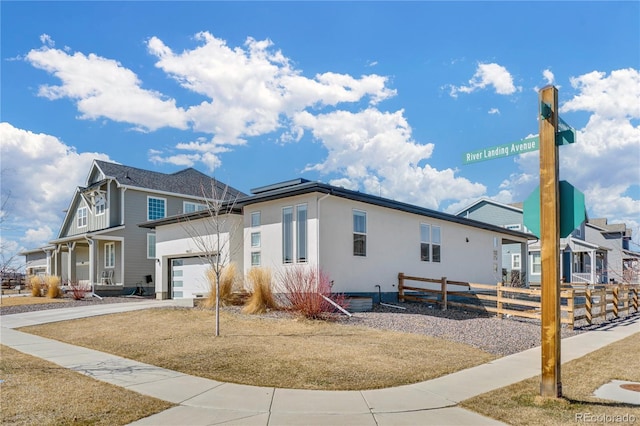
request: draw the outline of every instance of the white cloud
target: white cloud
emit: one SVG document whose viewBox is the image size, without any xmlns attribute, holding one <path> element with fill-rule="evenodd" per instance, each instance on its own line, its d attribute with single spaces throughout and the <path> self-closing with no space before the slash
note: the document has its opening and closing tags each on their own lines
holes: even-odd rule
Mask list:
<svg viewBox="0 0 640 426">
<path fill-rule="evenodd" d="M 3 121 L 0 125 L 1 155 L 3 160 L 2 189 L 10 194 L 10 203 L 7 216 L 7 227 L 14 232 L 20 232 L 11 237 L 30 248 L 43 244 L 56 235 L 51 231 L 58 229 L 64 217 L 63 211 L 70 203 L 74 188 L 85 183 L 86 176 L 93 159 L 109 160 L 108 155 L 99 153 L 77 153 L 75 148 L 66 145 L 54 136 L 34 133 L 14 127 Z"/>
<path fill-rule="evenodd" d="M 395 95 L 395 91 L 386 87 L 386 77 L 367 75 L 357 78 L 344 74 L 329 72 L 317 75 L 312 79 L 302 76 L 300 71 L 293 68 L 289 59 L 284 56 L 281 51 L 273 49 L 273 43 L 269 40 L 258 41 L 252 38 L 246 40 L 244 47 L 229 48 L 225 41 L 217 38 L 207 32 L 196 34 L 196 40 L 202 43 L 199 47 L 176 54 L 158 37 L 151 37 L 147 44 L 150 53 L 158 58 L 156 66 L 174 78 L 182 87 L 211 99 L 189 108 L 187 114 L 192 123 L 194 130 L 214 134 L 212 143 L 219 144 L 245 144 L 247 137 L 263 135 L 283 128 L 282 118 L 314 106 L 335 106 L 341 103 L 354 103 L 368 97 L 370 104 L 376 104 L 385 99 Z"/>
<path fill-rule="evenodd" d="M 459 93 L 471 93 L 477 90 L 487 88 L 487 86 L 492 86 L 497 94 L 506 95 L 510 95 L 522 89 L 514 85 L 513 78 L 506 68 L 496 63 L 481 63 L 478 66 L 474 75 L 469 81 L 467 86 L 450 86 L 450 96 L 457 97 Z"/>
<path fill-rule="evenodd" d="M 622 69 L 613 71 L 607 78 L 606 73 L 596 71 L 577 77 L 570 78 L 571 86 L 579 90 L 579 94 L 561 106 L 560 112 L 577 111 L 587 111 L 606 118 L 640 118 L 640 72 L 635 69 Z"/>
<path fill-rule="evenodd" d="M 158 92 L 142 89 L 140 80 L 133 72 L 116 61 L 100 57 L 94 54 L 85 55 L 81 53 L 70 54 L 64 51 L 43 46 L 42 48 L 31 50 L 25 59 L 35 67 L 47 71 L 61 80 L 62 84 L 57 86 L 45 85 L 40 86 L 38 94 L 51 100 L 66 98 L 74 100 L 83 119 L 97 119 L 103 117 L 114 121 L 133 124 L 137 129 L 152 131 L 165 126 L 187 129 L 185 111 L 177 107 L 174 99 L 166 99 Z M 42 42 L 53 43 L 47 35 Z"/>
<path fill-rule="evenodd" d="M 488 114 L 493 115 L 500 115 L 500 110 L 497 108 L 491 108 L 488 112 Z"/>
<path fill-rule="evenodd" d="M 555 78 L 555 77 L 552 71 L 548 69 L 544 69 L 542 74 L 545 79 L 547 85 L 551 85 L 554 84 Z"/>
<path fill-rule="evenodd" d="M 394 113 L 382 112 L 373 107 L 357 113 L 341 111 L 315 116 L 307 112 L 301 112 L 294 117 L 295 124 L 311 131 L 316 138 L 322 141 L 328 152 L 328 156 L 323 162 L 308 166 L 306 170 L 317 170 L 323 173 L 337 173 L 345 176 L 331 183 L 353 189 L 361 188 L 370 193 L 398 199 L 403 201 L 437 209 L 442 201 L 467 196 L 478 196 L 487 189 L 482 185 L 472 183 L 466 179 L 455 176 L 455 171 L 448 169 L 439 171 L 428 165 L 420 166 L 419 164 L 430 158 L 434 149 L 434 144 L 419 144 L 411 139 L 411 129 L 403 115 L 403 110 Z"/>
</svg>

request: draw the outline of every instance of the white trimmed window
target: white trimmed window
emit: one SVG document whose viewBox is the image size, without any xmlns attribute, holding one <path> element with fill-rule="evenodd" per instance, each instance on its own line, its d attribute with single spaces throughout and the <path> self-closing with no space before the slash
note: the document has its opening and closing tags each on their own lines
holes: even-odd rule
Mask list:
<svg viewBox="0 0 640 426">
<path fill-rule="evenodd" d="M 261 264 L 261 254 L 258 250 L 258 252 L 252 252 L 251 255 L 251 266 L 260 266 Z"/>
<path fill-rule="evenodd" d="M 251 235 L 251 247 L 255 248 L 261 246 L 261 233 L 259 232 L 252 232 Z"/>
<path fill-rule="evenodd" d="M 150 259 L 155 259 L 156 255 L 156 235 L 153 233 L 148 233 L 147 236 L 147 258 Z"/>
<path fill-rule="evenodd" d="M 261 212 L 259 211 L 255 212 L 252 212 L 251 215 L 251 227 L 257 227 L 261 225 Z"/>
<path fill-rule="evenodd" d="M 152 221 L 150 220 L 163 219 L 166 215 L 166 199 L 148 196 L 147 199 L 147 220 Z"/>
<path fill-rule="evenodd" d="M 106 243 L 104 247 L 105 247 L 105 268 L 114 268 L 115 266 L 115 243 Z"/>
<path fill-rule="evenodd" d="M 514 270 L 520 270 L 521 268 L 521 254 L 519 253 L 513 253 L 511 257 L 511 269 Z"/>
<path fill-rule="evenodd" d="M 367 240 L 367 219 L 366 212 L 358 210 L 353 210 L 353 256 L 366 256 Z"/>
<path fill-rule="evenodd" d="M 284 207 L 282 211 L 282 255 L 283 263 L 293 263 L 293 207 Z"/>
<path fill-rule="evenodd" d="M 429 261 L 437 263 L 441 262 L 441 230 L 440 226 L 421 223 L 420 226 L 420 257 L 421 261 L 429 262 Z"/>
<path fill-rule="evenodd" d="M 192 213 L 198 211 L 202 211 L 206 209 L 208 207 L 204 204 L 198 203 L 193 202 L 183 201 L 183 213 Z"/>
<path fill-rule="evenodd" d="M 534 253 L 532 253 L 531 258 L 532 258 L 531 267 L 531 273 L 534 274 L 540 274 L 541 272 L 541 254 L 538 252 Z"/>
<path fill-rule="evenodd" d="M 308 261 L 307 254 L 307 204 L 304 204 L 296 206 L 296 261 L 302 263 Z"/>
<path fill-rule="evenodd" d="M 104 196 L 100 194 L 96 196 L 95 203 L 95 212 L 96 216 L 104 214 L 106 209 L 106 200 Z"/>
<path fill-rule="evenodd" d="M 86 227 L 88 223 L 88 211 L 87 207 L 82 207 L 77 210 L 77 228 Z"/>
</svg>

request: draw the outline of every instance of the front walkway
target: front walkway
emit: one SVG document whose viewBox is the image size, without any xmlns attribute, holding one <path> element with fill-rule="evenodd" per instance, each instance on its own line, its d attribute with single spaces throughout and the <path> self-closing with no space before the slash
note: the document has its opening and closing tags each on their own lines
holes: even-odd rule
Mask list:
<svg viewBox="0 0 640 426">
<path fill-rule="evenodd" d="M 149 301 L 143 302 L 97 305 L 85 308 L 68 308 L 1 316 L 0 343 L 20 351 L 49 361 L 108 383 L 177 404 L 178 406 L 138 421 L 133 425 L 217 425 L 221 424 L 273 426 L 280 425 L 497 425 L 501 423 L 456 406 L 460 401 L 538 375 L 540 371 L 540 347 L 498 359 L 489 363 L 421 383 L 387 389 L 358 391 L 322 391 L 267 388 L 224 383 L 192 376 L 108 354 L 16 331 L 18 327 L 155 307 L 174 306 L 177 301 Z M 562 340 L 562 363 L 568 362 L 640 331 L 640 316 L 634 316 L 608 326 Z"/>
</svg>

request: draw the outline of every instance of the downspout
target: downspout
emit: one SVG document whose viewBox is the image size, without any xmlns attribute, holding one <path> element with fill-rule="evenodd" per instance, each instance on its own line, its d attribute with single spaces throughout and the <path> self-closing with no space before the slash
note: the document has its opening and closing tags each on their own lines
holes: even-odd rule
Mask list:
<svg viewBox="0 0 640 426">
<path fill-rule="evenodd" d="M 316 256 L 317 260 L 316 271 L 316 275 L 319 280 L 321 270 L 320 263 L 320 226 L 321 222 L 320 218 L 321 214 L 321 207 L 320 203 L 325 199 L 331 195 L 331 191 L 317 200 L 317 224 L 316 228 L 317 232 L 316 245 L 317 245 L 316 250 L 317 248 Z"/>
</svg>

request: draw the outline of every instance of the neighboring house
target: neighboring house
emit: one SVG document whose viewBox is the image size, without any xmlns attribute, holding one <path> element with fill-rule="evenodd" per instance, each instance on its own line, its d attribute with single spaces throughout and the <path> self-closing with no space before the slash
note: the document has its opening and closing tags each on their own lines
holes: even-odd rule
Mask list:
<svg viewBox="0 0 640 426">
<path fill-rule="evenodd" d="M 333 291 L 351 294 L 378 295 L 378 285 L 386 300 L 397 298 L 397 274 L 402 272 L 408 275 L 485 283 L 498 283 L 501 279 L 502 259 L 499 255 L 504 243 L 525 246 L 533 235 L 416 206 L 304 179 L 295 180 L 253 189 L 252 195 L 238 199 L 236 205 L 240 209 L 226 216 L 229 225 L 219 233 L 229 249 L 220 255 L 236 262 L 244 272 L 255 266 L 271 268 L 277 286 L 279 274 L 289 268 L 303 267 L 322 270 L 333 281 Z M 184 275 L 201 276 L 208 266 L 197 260 L 199 254 L 184 225 L 188 220 L 192 223 L 211 221 L 199 212 L 142 224 L 145 229 L 155 229 L 157 238 L 156 293 L 158 298 L 188 296 L 202 291 L 203 283 L 183 279 Z"/>
<path fill-rule="evenodd" d="M 66 213 L 57 238 L 41 249 L 23 252 L 26 258 L 27 266 L 33 272 L 60 276 L 63 281 L 86 283 L 94 285 L 97 293 L 128 293 L 138 287 L 146 287 L 149 292 L 153 292 L 156 261 L 155 248 L 155 232 L 138 227 L 140 223 L 186 212 L 196 211 L 203 208 L 203 189 L 210 192 L 212 184 L 222 187 L 217 181 L 191 168 L 171 174 L 160 173 L 103 161 L 95 160 L 90 169 L 85 186 L 76 189 Z M 229 192 L 235 196 L 241 193 L 231 188 Z"/>
<path fill-rule="evenodd" d="M 523 223 L 523 213 L 522 206 L 517 204 L 513 205 L 500 203 L 486 198 L 481 198 L 458 212 L 456 216 L 493 224 L 511 230 L 529 232 Z M 528 286 L 528 266 L 534 260 L 539 263 L 539 257 L 529 257 L 528 246 L 522 244 L 505 242 L 502 246 L 502 282 L 517 286 Z"/>
<path fill-rule="evenodd" d="M 561 278 L 566 282 L 581 284 L 588 283 L 626 282 L 637 282 L 640 254 L 629 250 L 631 231 L 623 224 L 607 225 L 606 219 L 587 219 L 567 237 L 560 239 L 561 260 L 560 269 Z M 523 223 L 522 203 L 508 205 L 484 198 L 463 209 L 456 215 L 483 221 L 507 228 L 527 230 Z M 526 263 L 519 260 L 525 258 L 524 252 L 514 253 L 509 246 L 503 247 L 503 255 L 507 280 L 514 270 L 520 269 L 528 282 L 540 282 L 541 265 L 540 242 L 536 240 L 528 244 L 528 259 Z M 508 258 L 513 259 L 509 268 Z"/>
<path fill-rule="evenodd" d="M 57 247 L 52 245 L 30 250 L 19 253 L 27 258 L 25 266 L 25 274 L 28 276 L 39 276 L 50 275 L 51 257 Z"/>
<path fill-rule="evenodd" d="M 589 219 L 585 228 L 587 241 L 593 241 L 600 245 L 608 248 L 607 257 L 606 274 L 609 282 L 628 283 L 632 283 L 636 284 L 640 283 L 640 252 L 631 250 L 630 245 L 632 234 L 632 230 L 622 223 L 608 224 L 607 218 L 598 218 L 594 219 Z"/>
</svg>

